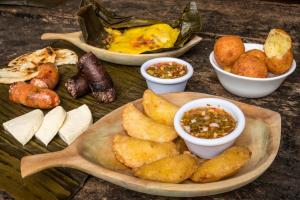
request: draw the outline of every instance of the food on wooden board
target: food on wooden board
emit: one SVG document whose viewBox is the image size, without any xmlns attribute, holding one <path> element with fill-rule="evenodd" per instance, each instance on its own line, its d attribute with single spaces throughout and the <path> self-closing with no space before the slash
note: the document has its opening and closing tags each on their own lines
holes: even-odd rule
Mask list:
<svg viewBox="0 0 300 200">
<path fill-rule="evenodd" d="M 67 115 L 65 120 L 62 126 L 59 130 L 59 135 L 62 140 L 69 145 L 80 135 L 85 131 L 87 130 L 89 126 L 93 123 L 93 120 L 91 112 L 87 105 L 83 105 L 77 108 L 67 112 Z"/>
<path fill-rule="evenodd" d="M 233 35 L 227 35 L 229 36 L 224 36 L 220 38 L 215 42 L 214 49 L 214 55 L 217 63 L 227 71 L 230 71 L 230 69 L 234 63 L 239 57 L 241 55 L 245 52 L 245 48 L 242 40 L 239 36 Z"/>
<path fill-rule="evenodd" d="M 31 139 L 42 123 L 44 116 L 43 112 L 41 110 L 37 109 L 20 116 L 19 116 L 4 123 L 3 124 L 4 129 L 8 132 L 19 142 L 23 145 L 24 145 Z"/>
<path fill-rule="evenodd" d="M 274 74 L 282 74 L 289 70 L 291 66 L 293 61 L 292 44 L 292 40 L 289 34 L 284 31 L 285 30 L 279 29 L 272 29 L 269 33 L 264 45 L 264 49 L 267 56 L 266 61 L 268 68 L 268 70 Z"/>
<path fill-rule="evenodd" d="M 34 51 L 34 52 L 22 55 L 9 62 L 8 67 L 0 69 L 0 83 L 9 84 L 20 81 L 26 81 L 38 76 L 39 72 L 38 66 L 43 64 L 50 63 L 57 65 L 55 66 L 66 64 L 75 64 L 78 62 L 78 58 L 75 52 L 67 49 L 52 49 L 51 47 L 47 47 L 42 49 Z"/>
<path fill-rule="evenodd" d="M 193 173 L 197 170 L 198 166 L 198 161 L 197 157 L 187 152 L 183 154 L 167 157 L 151 163 L 149 164 L 144 165 L 138 168 L 134 169 L 134 175 L 141 178 L 154 181 L 157 181 L 169 183 L 179 183 L 191 177 Z"/>
<path fill-rule="evenodd" d="M 39 72 L 37 76 L 33 79 L 30 82 L 30 84 L 34 85 L 40 88 L 43 88 L 54 89 L 57 84 L 59 80 L 59 73 L 57 68 L 54 64 L 50 63 L 46 63 L 38 66 L 38 70 Z"/>
<path fill-rule="evenodd" d="M 105 9 L 103 5 L 99 1 L 87 0 L 82 0 L 81 7 L 78 16 L 79 23 L 82 31 L 84 40 L 89 44 L 98 47 L 114 51 L 125 53 L 131 53 L 135 54 L 142 53 L 151 53 L 159 51 L 167 51 L 176 48 L 180 48 L 196 34 L 200 32 L 201 26 L 201 18 L 198 12 L 196 2 L 191 2 L 187 5 L 179 19 L 175 23 L 171 24 L 158 20 L 144 19 L 140 19 L 132 16 L 126 17 L 119 16 Z"/>
<path fill-rule="evenodd" d="M 110 76 L 101 62 L 93 53 L 87 53 L 80 58 L 79 63 L 79 70 L 88 81 L 88 83 L 89 87 L 92 92 L 93 96 L 100 102 L 109 103 L 115 100 L 116 98 L 116 92 L 113 86 L 113 84 L 112 80 Z"/>
<path fill-rule="evenodd" d="M 65 86 L 68 92 L 73 98 L 77 98 L 85 95 L 90 92 L 90 90 L 88 82 L 82 73 L 78 72 L 80 73 L 78 73 L 70 78 L 66 81 Z"/>
<path fill-rule="evenodd" d="M 151 119 L 146 116 L 140 111 L 131 103 L 124 108 L 122 115 L 122 124 L 124 128 L 127 132 L 127 134 L 133 137 L 145 140 L 148 140 L 156 142 L 167 142 L 171 141 L 177 137 L 177 134 L 174 128 L 174 127 L 158 123 Z"/>
<path fill-rule="evenodd" d="M 68 49 L 62 49 L 54 48 L 54 49 L 56 56 L 54 64 L 57 66 L 69 64 L 77 64 L 78 62 L 78 57 L 76 53 L 75 52 Z"/>
<path fill-rule="evenodd" d="M 265 62 L 266 56 L 265 52 L 262 51 L 257 49 L 253 49 L 245 52 L 248 56 L 249 55 L 256 57 Z"/>
<path fill-rule="evenodd" d="M 53 139 L 58 132 L 62 125 L 66 117 L 66 112 L 61 106 L 57 106 L 46 114 L 41 125 L 38 130 L 34 134 L 37 139 L 47 146 L 49 142 Z"/>
<path fill-rule="evenodd" d="M 30 107 L 35 108 L 48 109 L 53 108 L 59 105 L 60 103 L 60 99 L 56 92 L 53 91 L 49 89 L 36 87 L 35 85 L 30 84 L 23 82 L 18 82 L 11 84 L 9 90 L 9 98 L 12 102 L 21 104 Z"/>
<path fill-rule="evenodd" d="M 264 60 L 262 60 L 257 57 L 247 54 L 243 54 L 237 59 L 233 66 L 231 70 L 232 73 L 242 76 L 257 78 L 266 78 L 268 75 L 268 70 Z"/>
<path fill-rule="evenodd" d="M 200 138 L 209 139 L 213 139 L 223 137 L 231 133 L 236 127 L 237 122 L 228 112 L 221 108 L 213 107 L 209 107 L 203 106 L 186 111 L 180 121 L 181 125 L 186 132 L 195 137 Z"/>
<path fill-rule="evenodd" d="M 117 134 L 113 139 L 113 150 L 117 159 L 122 163 L 127 166 L 133 168 L 141 167 L 142 165 L 147 164 L 166 157 L 179 154 L 174 143 L 170 142 L 161 143 L 144 140 Z"/>
<path fill-rule="evenodd" d="M 144 93 L 142 102 L 144 110 L 147 116 L 148 116 L 155 121 L 166 125 L 173 126 L 173 121 L 175 114 L 178 110 L 178 106 L 175 105 L 166 100 L 162 97 L 156 94 L 152 91 L 148 89 Z"/>
<path fill-rule="evenodd" d="M 191 179 L 195 182 L 205 183 L 217 181 L 224 178 L 231 176 L 237 173 L 247 162 L 251 157 L 251 152 L 247 147 L 241 146 L 234 146 L 224 151 L 224 152 L 210 160 L 203 162 L 192 176 Z"/>
<path fill-rule="evenodd" d="M 178 37 L 180 32 L 178 28 L 173 28 L 167 24 L 154 24 L 154 25 L 139 27 L 135 27 L 127 29 L 123 32 L 118 30 L 114 30 L 110 28 L 105 30 L 110 34 L 112 40 L 108 45 L 108 50 L 111 51 L 122 53 L 139 54 L 144 52 L 151 51 L 163 48 L 169 48 L 173 47 Z"/>
</svg>

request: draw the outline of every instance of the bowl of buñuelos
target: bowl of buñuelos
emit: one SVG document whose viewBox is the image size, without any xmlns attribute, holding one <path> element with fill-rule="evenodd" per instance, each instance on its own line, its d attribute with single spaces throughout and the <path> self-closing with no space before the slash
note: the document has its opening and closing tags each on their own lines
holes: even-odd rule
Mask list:
<svg viewBox="0 0 300 200">
<path fill-rule="evenodd" d="M 266 96 L 270 94 L 276 90 L 290 74 L 294 72 L 296 68 L 296 63 L 293 58 L 291 37 L 287 33 L 282 30 L 276 29 L 272 29 L 264 45 L 253 43 L 243 43 L 241 37 L 233 35 L 220 37 L 216 42 L 214 48 L 209 57 L 210 62 L 214 69 L 220 82 L 226 90 L 238 96 L 252 98 L 258 98 Z"/>
</svg>

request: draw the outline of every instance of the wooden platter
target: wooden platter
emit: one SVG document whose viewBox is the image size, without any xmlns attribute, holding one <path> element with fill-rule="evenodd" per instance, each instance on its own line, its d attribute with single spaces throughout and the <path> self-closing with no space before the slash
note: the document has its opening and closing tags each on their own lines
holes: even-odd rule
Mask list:
<svg viewBox="0 0 300 200">
<path fill-rule="evenodd" d="M 190 41 L 185 44 L 182 48 L 170 51 L 158 53 L 144 54 L 129 54 L 114 52 L 99 48 L 90 45 L 84 42 L 82 36 L 82 32 L 75 32 L 71 33 L 44 33 L 41 37 L 42 40 L 53 40 L 58 39 L 65 40 L 73 44 L 81 49 L 86 52 L 93 52 L 99 59 L 113 63 L 127 65 L 132 65 L 134 66 L 142 64 L 148 60 L 159 57 L 178 57 L 182 55 L 200 42 L 202 38 L 198 36 L 194 36 Z"/>
<path fill-rule="evenodd" d="M 120 186 L 133 190 L 145 193 L 157 195 L 182 197 L 203 196 L 222 193 L 236 189 L 249 183 L 261 175 L 271 164 L 275 158 L 279 148 L 281 133 L 281 119 L 279 114 L 273 111 L 242 103 L 231 101 L 241 108 L 246 117 L 246 127 L 242 135 L 237 140 L 235 143 L 248 146 L 252 152 L 251 160 L 248 163 L 239 173 L 232 177 L 221 181 L 211 183 L 199 184 L 188 181 L 180 184 L 172 184 L 149 181 L 137 178 L 131 175 L 130 171 L 122 166 L 116 165 L 114 155 L 111 148 L 111 140 L 113 135 L 119 133 L 124 133 L 121 122 L 121 114 L 124 106 L 113 111 L 93 124 L 89 129 L 67 148 L 61 151 L 24 157 L 21 161 L 21 174 L 23 178 L 45 169 L 53 167 L 68 167 L 80 170 Z M 164 97 L 175 104 L 180 105 L 192 100 L 212 96 L 200 93 L 184 92 L 186 93 L 175 93 L 165 94 Z M 141 109 L 141 99 L 134 101 L 134 104 Z M 265 128 L 258 130 L 257 126 L 263 124 Z"/>
</svg>

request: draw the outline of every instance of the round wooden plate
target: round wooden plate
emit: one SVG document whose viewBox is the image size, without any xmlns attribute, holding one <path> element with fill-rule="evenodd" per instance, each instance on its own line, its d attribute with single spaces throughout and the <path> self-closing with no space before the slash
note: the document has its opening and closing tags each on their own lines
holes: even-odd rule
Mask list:
<svg viewBox="0 0 300 200">
<path fill-rule="evenodd" d="M 44 33 L 41 37 L 42 40 L 49 40 L 60 39 L 65 40 L 73 44 L 81 49 L 86 52 L 93 52 L 99 59 L 113 63 L 127 65 L 132 65 L 136 66 L 142 64 L 148 60 L 155 58 L 162 57 L 178 57 L 182 55 L 190 49 L 199 43 L 202 39 L 201 37 L 197 36 L 194 37 L 181 48 L 174 50 L 159 53 L 143 54 L 129 54 L 114 52 L 92 46 L 84 42 L 82 36 L 82 32 L 75 32 L 71 33 Z"/>
<path fill-rule="evenodd" d="M 111 143 L 113 134 L 124 133 L 121 122 L 121 114 L 124 106 L 113 111 L 95 123 L 71 145 L 62 151 L 51 153 L 22 157 L 21 164 L 21 170 L 22 178 L 51 167 L 68 167 L 80 170 L 102 179 L 123 187 L 140 192 L 157 195 L 168 196 L 184 197 L 203 196 L 222 193 L 236 189 L 249 183 L 259 177 L 271 164 L 275 158 L 279 148 L 281 133 L 281 119 L 279 114 L 273 111 L 242 103 L 231 101 L 241 108 L 246 117 L 246 127 L 242 135 L 237 139 L 236 144 L 245 145 L 253 152 L 250 160 L 244 168 L 236 175 L 217 182 L 201 184 L 189 181 L 179 184 L 173 184 L 149 181 L 134 177 L 128 168 L 117 162 L 112 151 Z M 180 106 L 187 102 L 198 98 L 211 97 L 213 96 L 199 93 L 186 92 L 184 93 L 173 93 L 162 95 L 168 100 Z M 134 101 L 134 104 L 141 110 L 141 99 Z"/>
</svg>

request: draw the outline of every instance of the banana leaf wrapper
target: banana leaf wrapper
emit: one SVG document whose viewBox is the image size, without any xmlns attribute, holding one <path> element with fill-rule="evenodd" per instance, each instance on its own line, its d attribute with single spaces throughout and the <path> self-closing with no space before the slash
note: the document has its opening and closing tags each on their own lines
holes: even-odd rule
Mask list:
<svg viewBox="0 0 300 200">
<path fill-rule="evenodd" d="M 169 24 L 173 28 L 177 28 L 181 31 L 173 47 L 169 48 L 163 48 L 152 51 L 148 51 L 143 53 L 154 53 L 172 50 L 173 49 L 181 48 L 187 42 L 195 35 L 199 33 L 201 29 L 202 23 L 201 17 L 198 11 L 196 2 L 191 2 L 187 4 L 180 17 L 172 23 L 169 23 L 164 21 L 149 19 L 141 19 L 134 16 L 130 16 L 124 17 L 116 14 L 107 10 L 99 1 L 95 0 L 82 0 L 81 3 L 79 12 L 77 14 L 79 23 L 85 42 L 93 46 L 106 49 L 109 44 L 111 40 L 110 36 L 105 30 L 105 28 L 109 28 L 116 29 L 122 31 L 129 28 L 136 27 L 147 26 L 155 24 L 164 23 Z"/>
</svg>

